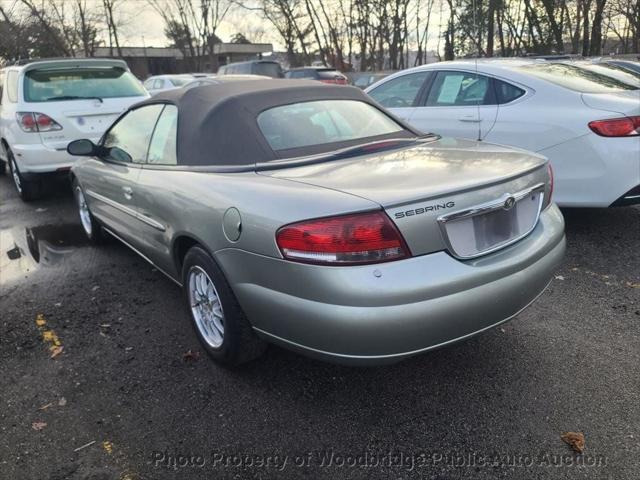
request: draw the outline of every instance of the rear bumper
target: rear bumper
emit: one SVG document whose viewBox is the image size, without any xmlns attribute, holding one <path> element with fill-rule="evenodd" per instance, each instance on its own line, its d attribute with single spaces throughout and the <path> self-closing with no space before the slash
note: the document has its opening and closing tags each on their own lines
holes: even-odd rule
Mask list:
<svg viewBox="0 0 640 480">
<path fill-rule="evenodd" d="M 537 152 L 549 157 L 554 169 L 555 186 L 554 201 L 561 207 L 609 207 L 640 183 L 640 137 L 616 138 L 607 138 L 591 133 Z"/>
<path fill-rule="evenodd" d="M 640 204 L 640 184 L 634 188 L 630 190 L 623 195 L 610 206 L 614 207 L 619 206 L 628 206 L 633 205 Z"/>
<path fill-rule="evenodd" d="M 58 149 L 48 148 L 42 144 L 19 144 L 10 146 L 21 173 L 26 179 L 31 174 L 49 173 L 59 171 L 63 172 L 69 170 L 77 159 L 68 154 L 66 150 Z"/>
<path fill-rule="evenodd" d="M 216 258 L 225 272 L 239 301 L 258 334 L 273 342 L 311 356 L 340 363 L 355 364 L 379 364 L 392 362 L 463 339 L 486 330 L 515 316 L 543 292 L 563 258 L 565 247 L 563 218 L 555 205 L 542 213 L 539 223 L 531 234 L 515 244 L 496 253 L 468 261 L 458 261 L 443 251 L 390 263 L 357 267 L 326 267 L 299 264 L 236 250 L 224 250 L 217 253 Z"/>
</svg>

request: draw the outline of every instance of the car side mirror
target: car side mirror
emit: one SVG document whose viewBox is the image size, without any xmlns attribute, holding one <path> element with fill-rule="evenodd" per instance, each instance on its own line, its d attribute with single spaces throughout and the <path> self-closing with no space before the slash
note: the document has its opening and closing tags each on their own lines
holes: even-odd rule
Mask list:
<svg viewBox="0 0 640 480">
<path fill-rule="evenodd" d="M 70 142 L 67 146 L 67 151 L 70 155 L 77 156 L 93 156 L 97 155 L 98 148 L 91 140 L 85 139 L 81 139 Z"/>
</svg>

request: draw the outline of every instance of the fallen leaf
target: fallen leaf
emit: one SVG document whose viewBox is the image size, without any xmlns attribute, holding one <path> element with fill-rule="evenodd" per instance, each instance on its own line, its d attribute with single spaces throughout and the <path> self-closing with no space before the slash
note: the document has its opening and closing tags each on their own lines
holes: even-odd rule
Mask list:
<svg viewBox="0 0 640 480">
<path fill-rule="evenodd" d="M 67 403 L 67 402 L 66 398 L 62 397 L 61 397 L 58 402 L 58 406 L 60 406 L 62 407 L 66 405 Z"/>
<path fill-rule="evenodd" d="M 107 454 L 112 454 L 113 450 L 113 444 L 109 441 L 103 441 L 102 445 Z"/>
<path fill-rule="evenodd" d="M 63 352 L 64 348 L 63 346 L 56 346 L 51 349 L 51 357 L 49 357 L 53 359 L 55 358 L 61 354 Z"/>
<path fill-rule="evenodd" d="M 562 281 L 565 279 L 564 276 L 560 275 L 557 275 L 556 277 L 555 275 L 555 279 Z"/>
<path fill-rule="evenodd" d="M 187 352 L 183 354 L 183 361 L 187 362 L 190 361 L 196 361 L 200 358 L 200 353 L 197 351 L 188 350 Z"/>
<path fill-rule="evenodd" d="M 40 431 L 44 429 L 47 425 L 47 423 L 43 422 L 33 422 L 32 425 L 32 429 L 38 431 Z"/>
<path fill-rule="evenodd" d="M 583 453 L 585 446 L 585 438 L 583 432 L 566 432 L 561 435 L 561 439 L 571 447 L 575 451 L 578 453 Z"/>
<path fill-rule="evenodd" d="M 62 305 L 62 303 L 60 302 L 58 302 L 53 305 L 56 307 L 61 307 Z"/>
<path fill-rule="evenodd" d="M 47 409 L 52 406 L 53 406 L 53 403 L 49 402 L 51 403 L 49 403 L 38 408 L 38 410 L 42 411 Z"/>
</svg>

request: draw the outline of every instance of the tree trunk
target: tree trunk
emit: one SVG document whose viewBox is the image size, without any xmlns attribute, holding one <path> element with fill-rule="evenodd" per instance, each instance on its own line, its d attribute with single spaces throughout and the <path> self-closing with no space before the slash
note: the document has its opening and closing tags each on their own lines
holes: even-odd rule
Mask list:
<svg viewBox="0 0 640 480">
<path fill-rule="evenodd" d="M 494 43 L 495 29 L 494 25 L 495 11 L 495 6 L 496 0 L 489 0 L 488 4 L 487 19 L 487 40 L 486 57 L 493 57 L 494 53 Z"/>
<path fill-rule="evenodd" d="M 593 20 L 591 34 L 591 39 L 589 51 L 590 55 L 594 56 L 602 54 L 602 32 L 603 14 L 606 3 L 606 0 L 596 0 L 596 8 Z"/>
<path fill-rule="evenodd" d="M 589 19 L 589 15 L 591 3 L 591 0 L 583 0 L 583 19 L 582 56 L 589 56 L 590 39 L 589 32 L 590 28 Z"/>
</svg>

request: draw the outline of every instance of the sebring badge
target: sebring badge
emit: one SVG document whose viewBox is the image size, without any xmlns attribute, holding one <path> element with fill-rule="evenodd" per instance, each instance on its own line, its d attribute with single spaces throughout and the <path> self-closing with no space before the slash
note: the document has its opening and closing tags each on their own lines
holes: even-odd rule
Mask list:
<svg viewBox="0 0 640 480">
<path fill-rule="evenodd" d="M 505 201 L 503 207 L 504 210 L 510 210 L 515 204 L 515 199 L 513 196 L 509 196 Z"/>
</svg>

